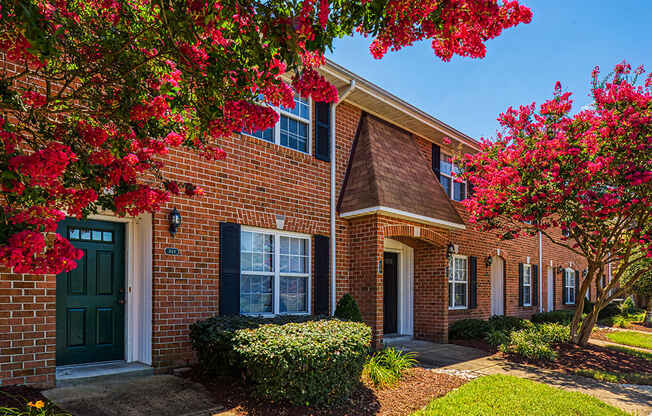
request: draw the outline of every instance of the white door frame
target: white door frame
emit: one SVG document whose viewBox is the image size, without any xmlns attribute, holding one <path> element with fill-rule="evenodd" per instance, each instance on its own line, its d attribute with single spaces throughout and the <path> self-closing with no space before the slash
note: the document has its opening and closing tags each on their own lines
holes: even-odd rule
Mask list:
<svg viewBox="0 0 652 416">
<path fill-rule="evenodd" d="M 125 361 L 130 362 L 140 362 L 148 365 L 152 365 L 152 244 L 153 240 L 152 225 L 152 214 L 146 213 L 137 218 L 129 217 L 120 217 L 109 214 L 88 215 L 90 220 L 124 223 L 126 228 L 125 233 L 126 300 L 125 315 Z"/>
<path fill-rule="evenodd" d="M 547 311 L 552 311 L 554 308 L 554 275 L 553 268 L 549 266 L 547 269 Z"/>
<path fill-rule="evenodd" d="M 398 277 L 398 300 L 397 327 L 400 335 L 413 336 L 413 285 L 414 263 L 414 253 L 412 248 L 396 240 L 388 239 L 384 239 L 384 251 L 398 253 L 398 265 L 397 269 Z"/>
<path fill-rule="evenodd" d="M 490 270 L 491 278 L 490 276 L 491 292 L 491 315 L 505 315 L 505 275 L 504 258 L 497 256 L 493 256 Z M 501 280 L 500 284 L 501 290 L 499 294 L 495 293 L 497 289 L 494 284 L 494 273 L 495 269 L 499 271 Z M 496 308 L 496 302 L 500 302 L 501 308 Z M 500 269 L 497 269 L 499 264 L 500 264 Z"/>
</svg>

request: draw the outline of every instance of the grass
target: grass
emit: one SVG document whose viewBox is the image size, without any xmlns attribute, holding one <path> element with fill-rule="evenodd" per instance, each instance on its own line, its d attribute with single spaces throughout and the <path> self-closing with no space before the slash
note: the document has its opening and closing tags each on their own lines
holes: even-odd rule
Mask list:
<svg viewBox="0 0 652 416">
<path fill-rule="evenodd" d="M 646 373 L 617 373 L 604 371 L 600 370 L 578 369 L 574 371 L 575 374 L 594 379 L 614 383 L 621 383 L 645 385 L 652 385 L 652 374 Z"/>
<path fill-rule="evenodd" d="M 640 332 L 630 331 L 615 331 L 609 333 L 606 335 L 609 340 L 615 343 L 631 346 L 644 348 L 652 350 L 652 334 L 648 334 Z"/>
<path fill-rule="evenodd" d="M 610 345 L 605 345 L 604 347 L 631 355 L 635 357 L 640 358 L 647 360 L 652 360 L 652 353 L 647 352 L 633 349 L 622 346 Z"/>
<path fill-rule="evenodd" d="M 595 398 L 578 392 L 571 392 L 551 387 L 541 383 L 504 375 L 492 375 L 475 379 L 441 398 L 433 400 L 426 408 L 413 414 L 413 416 L 433 416 L 438 415 L 457 416 L 474 416 L 487 415 L 498 416 L 529 415 L 533 416 L 542 415 L 568 416 L 587 415 L 599 416 L 614 415 L 625 415 L 628 414 Z"/>
</svg>

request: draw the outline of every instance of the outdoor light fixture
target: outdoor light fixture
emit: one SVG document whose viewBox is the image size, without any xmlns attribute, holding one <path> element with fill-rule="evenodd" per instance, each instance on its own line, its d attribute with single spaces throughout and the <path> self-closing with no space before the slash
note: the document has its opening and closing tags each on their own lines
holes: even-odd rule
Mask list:
<svg viewBox="0 0 652 416">
<path fill-rule="evenodd" d="M 587 268 L 586 270 L 585 268 L 582 272 L 582 277 L 585 278 L 587 276 L 588 272 Z"/>
<path fill-rule="evenodd" d="M 564 270 L 562 266 L 560 264 L 557 269 L 558 274 L 561 274 L 563 271 Z"/>
<path fill-rule="evenodd" d="M 455 252 L 455 248 L 453 244 L 451 243 L 449 243 L 447 247 L 446 255 L 449 260 Z"/>
<path fill-rule="evenodd" d="M 492 258 L 491 256 L 487 256 L 486 260 L 485 261 L 486 266 L 489 267 L 491 266 L 492 262 Z"/>
<path fill-rule="evenodd" d="M 169 216 L 169 220 L 170 224 L 169 229 L 171 235 L 174 236 L 176 233 L 178 228 L 181 224 L 181 216 L 176 207 L 170 212 Z"/>
</svg>

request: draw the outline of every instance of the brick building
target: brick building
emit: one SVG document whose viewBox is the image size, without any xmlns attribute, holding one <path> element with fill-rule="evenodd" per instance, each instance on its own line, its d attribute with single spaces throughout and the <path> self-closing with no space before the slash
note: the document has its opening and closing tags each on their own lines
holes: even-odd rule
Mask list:
<svg viewBox="0 0 652 416">
<path fill-rule="evenodd" d="M 576 287 L 585 263 L 579 258 L 538 236 L 507 241 L 475 229 L 460 201 L 468 195 L 467 184 L 452 182 L 450 156 L 453 151 L 477 152 L 478 142 L 341 67 L 329 61 L 321 71 L 340 91 L 340 104 L 331 106 L 298 98 L 295 110 L 280 108 L 280 123 L 267 131 L 236 135 L 220 143 L 229 156 L 224 162 L 208 162 L 189 152 L 178 150 L 169 153 L 165 177 L 202 186 L 206 194 L 197 198 L 173 197 L 161 212 L 136 218 L 120 218 L 110 213 L 93 216 L 86 221 L 66 220 L 58 229 L 86 254 L 75 271 L 57 276 L 20 275 L 4 270 L 0 275 L 0 384 L 52 385 L 83 364 L 109 362 L 119 367 L 136 363 L 161 369 L 184 365 L 194 359 L 188 336 L 189 324 L 217 313 L 284 314 L 332 313 L 337 299 L 347 292 L 354 296 L 377 341 L 390 336 L 406 336 L 446 343 L 449 324 L 459 319 L 500 314 L 527 317 L 538 311 L 574 307 Z M 182 224 L 171 234 L 169 215 L 176 207 Z"/>
</svg>

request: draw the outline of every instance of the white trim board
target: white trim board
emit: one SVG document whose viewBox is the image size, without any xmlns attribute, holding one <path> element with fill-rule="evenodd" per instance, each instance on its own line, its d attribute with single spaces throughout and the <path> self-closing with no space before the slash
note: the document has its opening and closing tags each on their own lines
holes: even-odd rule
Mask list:
<svg viewBox="0 0 652 416">
<path fill-rule="evenodd" d="M 466 229 L 465 225 L 430 217 L 420 215 L 392 208 L 381 206 L 376 206 L 368 208 L 341 213 L 339 217 L 346 218 L 353 218 L 376 213 L 377 214 L 383 214 L 392 217 L 411 220 L 416 222 L 440 226 L 449 229 L 458 229 L 462 230 Z"/>
</svg>

